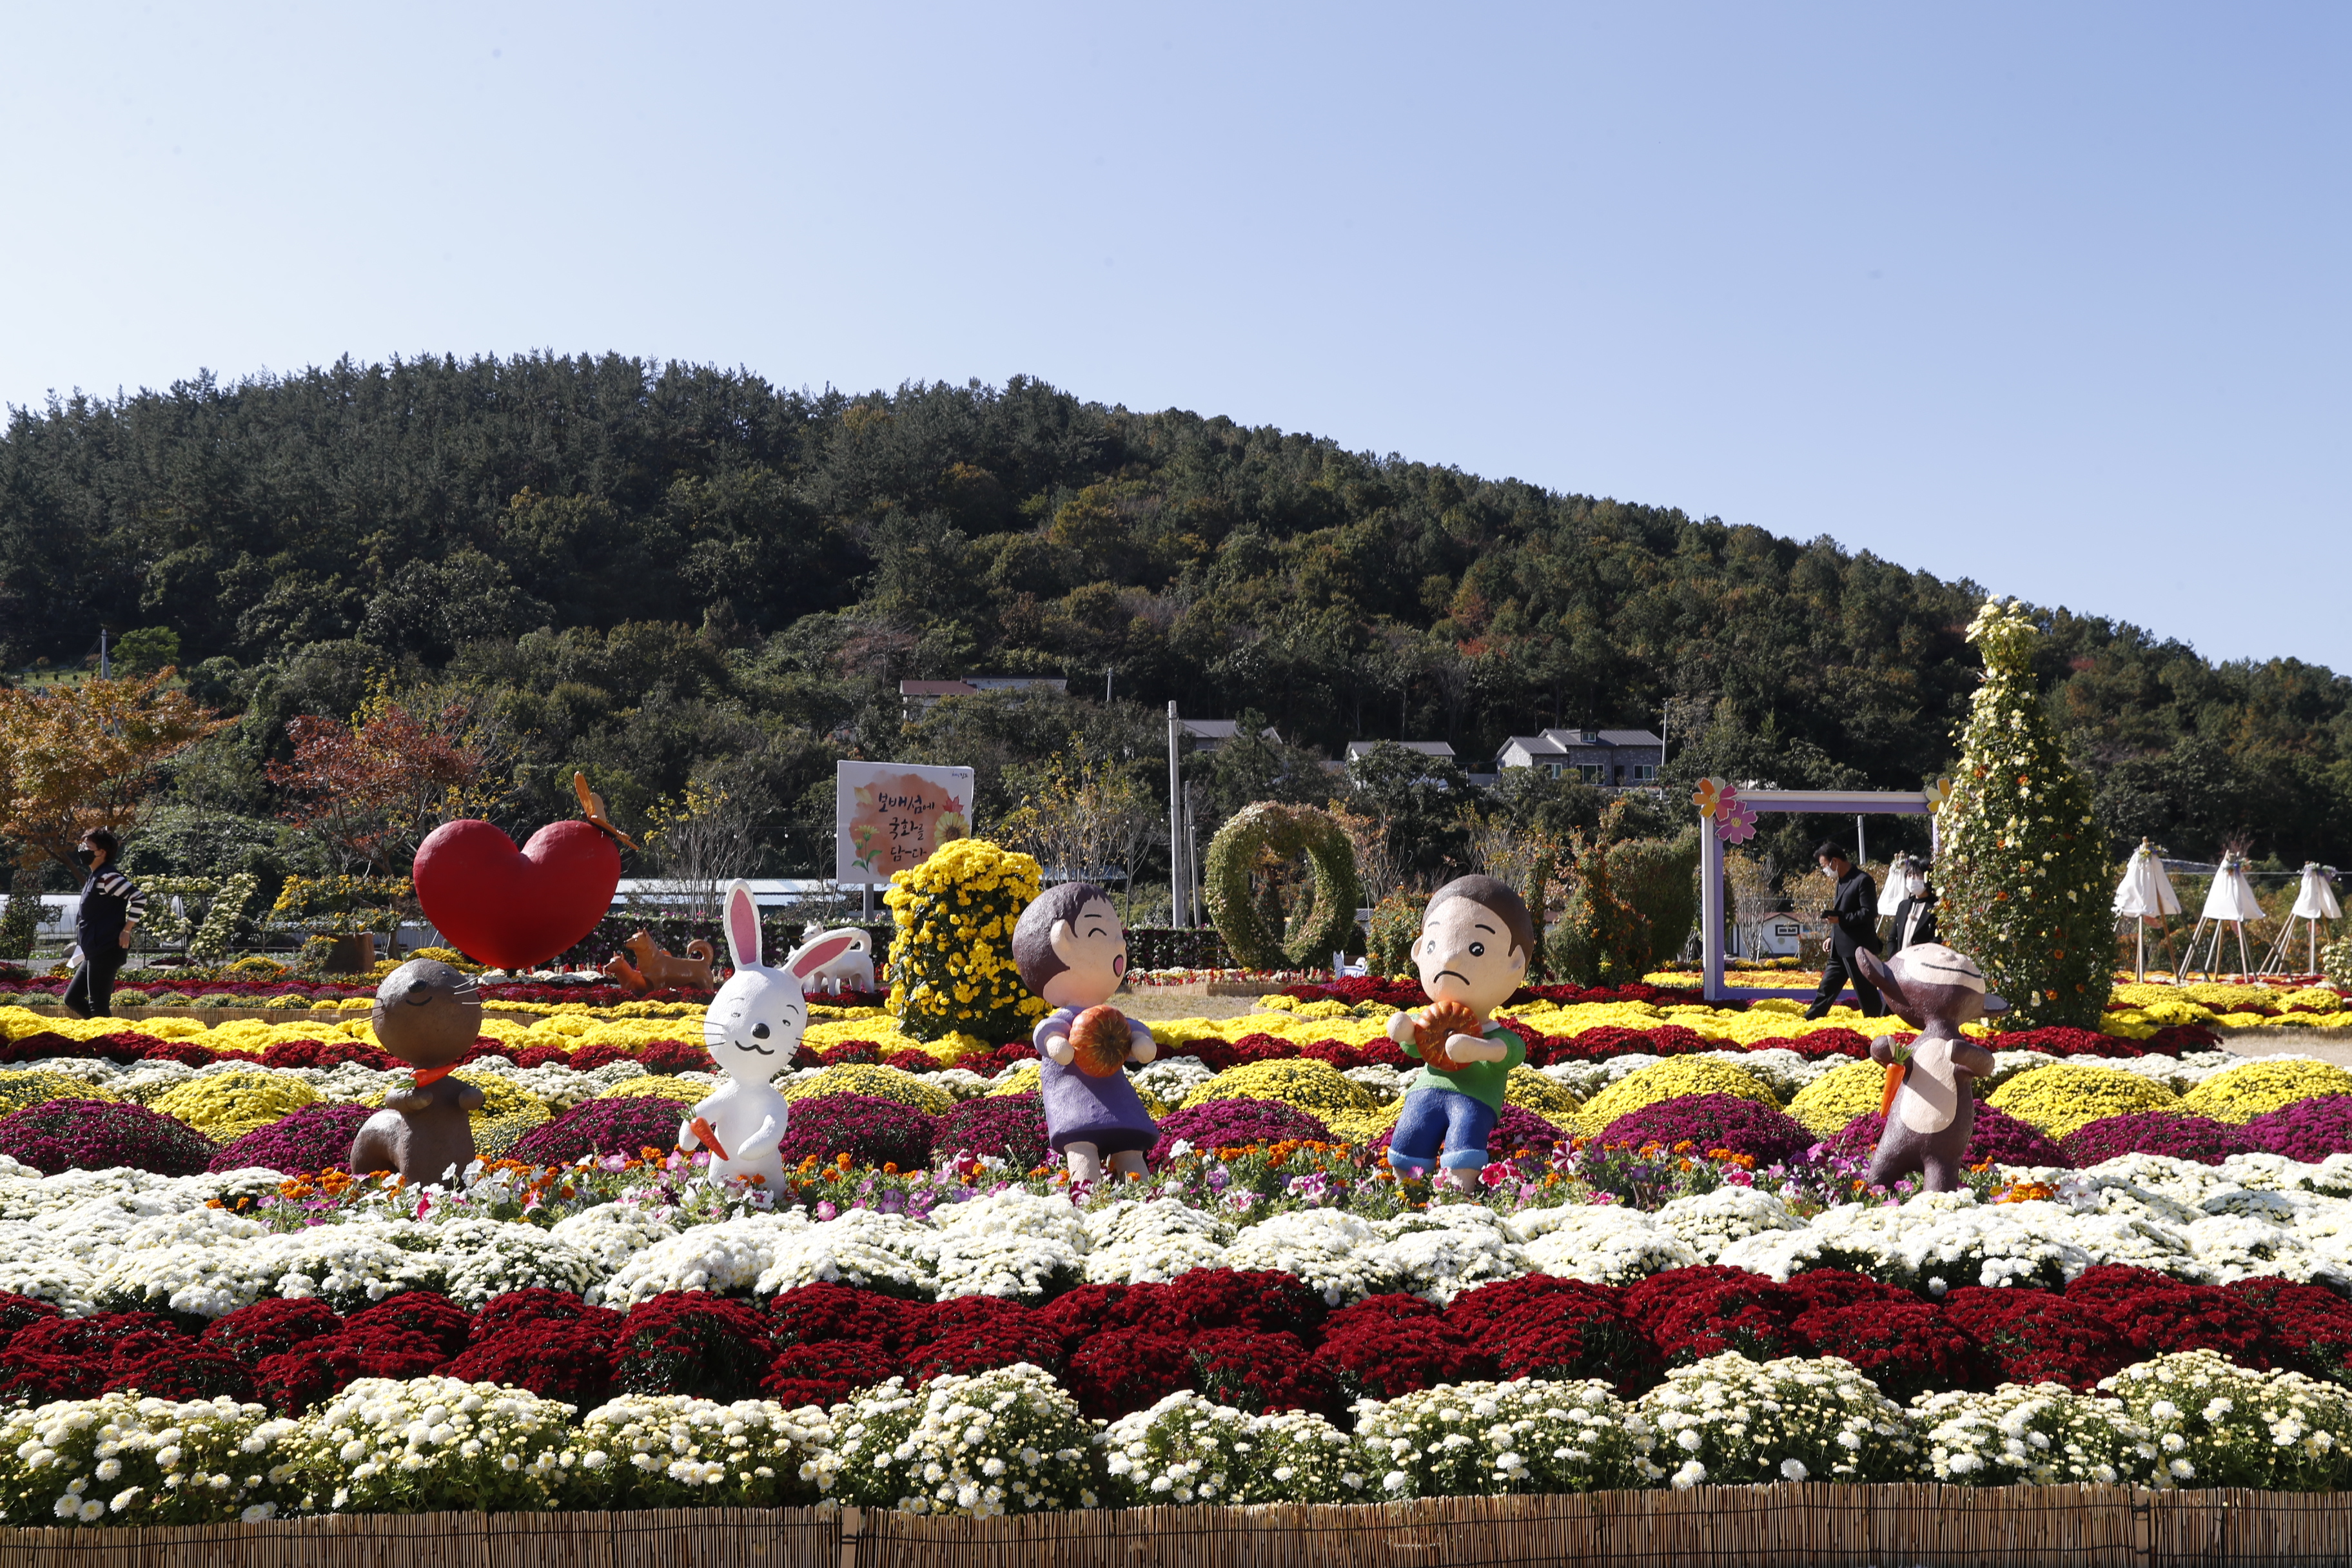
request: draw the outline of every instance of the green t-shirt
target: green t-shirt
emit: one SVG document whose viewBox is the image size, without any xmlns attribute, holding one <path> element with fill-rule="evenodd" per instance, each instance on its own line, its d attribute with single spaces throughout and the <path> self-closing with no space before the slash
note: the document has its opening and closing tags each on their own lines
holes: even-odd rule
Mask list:
<svg viewBox="0 0 2352 1568">
<path fill-rule="evenodd" d="M 1507 1052 L 1501 1060 L 1468 1063 L 1454 1072 L 1440 1072 L 1424 1066 L 1406 1085 L 1406 1093 L 1430 1089 L 1465 1093 L 1500 1111 L 1510 1070 L 1524 1063 L 1527 1052 L 1523 1037 L 1499 1022 L 1489 1021 L 1482 1032 L 1483 1038 L 1506 1043 Z M 1401 1047 L 1405 1053 L 1419 1058 L 1421 1053 L 1416 1045 L 1408 1041 Z"/>
</svg>

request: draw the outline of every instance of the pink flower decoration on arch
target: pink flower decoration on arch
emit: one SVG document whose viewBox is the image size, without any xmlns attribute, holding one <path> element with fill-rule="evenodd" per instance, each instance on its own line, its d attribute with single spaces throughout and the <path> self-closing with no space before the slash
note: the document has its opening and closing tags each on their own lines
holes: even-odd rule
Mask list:
<svg viewBox="0 0 2352 1568">
<path fill-rule="evenodd" d="M 1755 836 L 1755 814 L 1738 795 L 1737 787 L 1726 782 L 1717 787 L 1715 813 L 1717 837 L 1726 842 L 1734 844 L 1744 843 Z"/>
</svg>

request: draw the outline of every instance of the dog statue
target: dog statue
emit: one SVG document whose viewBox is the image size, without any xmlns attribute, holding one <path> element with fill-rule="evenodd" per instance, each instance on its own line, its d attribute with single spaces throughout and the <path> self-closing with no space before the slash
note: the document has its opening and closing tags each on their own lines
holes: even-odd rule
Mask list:
<svg viewBox="0 0 2352 1568">
<path fill-rule="evenodd" d="M 698 939 L 687 943 L 687 956 L 680 958 L 662 949 L 647 931 L 637 931 L 623 944 L 636 957 L 634 966 L 617 954 L 599 971 L 630 991 L 640 994 L 663 987 L 717 989 L 711 968 L 717 955 L 710 942 Z"/>
</svg>

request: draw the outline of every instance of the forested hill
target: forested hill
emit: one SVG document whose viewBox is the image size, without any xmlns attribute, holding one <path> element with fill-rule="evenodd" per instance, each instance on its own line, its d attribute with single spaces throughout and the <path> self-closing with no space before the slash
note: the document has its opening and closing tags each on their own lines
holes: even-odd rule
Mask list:
<svg viewBox="0 0 2352 1568">
<path fill-rule="evenodd" d="M 293 710 L 345 711 L 373 668 L 507 688 L 515 733 L 634 778 L 639 800 L 677 786 L 700 758 L 757 746 L 781 798 L 798 798 L 844 750 L 900 751 L 898 679 L 1048 672 L 1098 698 L 1108 669 L 1118 698 L 1210 717 L 1260 711 L 1289 739 L 1329 754 L 1351 738 L 1444 738 L 1481 765 L 1504 736 L 1559 723 L 1656 726 L 1671 700 L 1677 778 L 1706 771 L 1799 784 L 1911 786 L 1948 763 L 1977 668 L 1960 636 L 1980 592 L 1872 557 L 1657 508 L 1570 495 L 1184 412 L 1129 413 L 1017 378 L 1001 389 L 918 385 L 859 397 L 784 391 L 746 374 L 606 356 L 360 364 L 14 412 L 0 448 L 0 665 L 79 661 L 99 628 L 170 627 L 198 691 L 251 712 L 240 740 L 257 761 Z M 2120 843 L 2147 832 L 2183 854 L 2244 834 L 2258 853 L 2352 862 L 2352 680 L 2291 660 L 2211 666 L 2182 644 L 2107 620 L 2052 612 L 2045 668 L 2057 713 L 2100 778 L 2105 826 Z"/>
</svg>

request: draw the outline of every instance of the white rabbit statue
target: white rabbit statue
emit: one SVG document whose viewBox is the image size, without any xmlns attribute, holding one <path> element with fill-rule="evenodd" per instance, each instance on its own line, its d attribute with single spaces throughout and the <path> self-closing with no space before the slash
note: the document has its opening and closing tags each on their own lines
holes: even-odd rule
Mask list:
<svg viewBox="0 0 2352 1568">
<path fill-rule="evenodd" d="M 790 954 L 781 969 L 761 964 L 761 931 L 751 887 L 740 879 L 729 886 L 724 900 L 725 931 L 735 972 L 719 989 L 705 1012 L 704 1040 L 726 1082 L 710 1097 L 696 1104 L 678 1133 L 677 1145 L 686 1152 L 707 1147 L 713 1157 L 708 1173 L 713 1181 L 757 1178 L 772 1191 L 781 1187 L 784 1174 L 778 1146 L 786 1130 L 790 1105 L 772 1082 L 792 1065 L 806 1022 L 802 980 L 848 948 L 850 932 L 830 932 Z"/>
<path fill-rule="evenodd" d="M 845 988 L 870 993 L 877 988 L 869 933 L 862 928 L 845 928 L 828 931 L 819 922 L 811 922 L 803 932 L 803 948 L 814 946 L 829 936 L 845 936 L 850 939 L 849 947 L 803 977 L 822 990 L 836 993 Z"/>
</svg>

